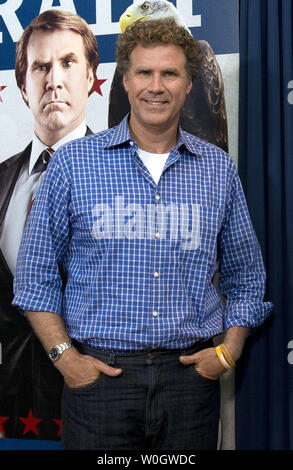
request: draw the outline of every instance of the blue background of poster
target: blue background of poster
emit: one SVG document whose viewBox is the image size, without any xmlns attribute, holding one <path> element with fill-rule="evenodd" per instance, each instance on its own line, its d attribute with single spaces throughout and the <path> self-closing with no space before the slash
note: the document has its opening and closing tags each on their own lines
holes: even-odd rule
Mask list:
<svg viewBox="0 0 293 470">
<path fill-rule="evenodd" d="M 201 15 L 201 27 L 190 27 L 194 37 L 208 41 L 216 54 L 225 54 L 238 52 L 238 22 L 234 20 L 238 17 L 238 2 L 234 0 L 221 0 L 220 6 L 218 0 L 185 0 L 186 5 L 192 4 L 192 15 Z M 1 14 L 1 5 L 8 4 L 14 2 L 0 0 L 0 32 L 2 32 L 2 41 L 0 44 L 0 55 L 1 59 L 0 66 L 0 70 L 14 69 L 14 63 L 15 43 L 12 38 L 6 23 Z M 16 16 L 23 29 L 29 24 L 32 19 L 40 13 L 41 7 L 43 2 L 40 0 L 23 0 L 19 8 L 15 11 L 11 9 L 11 15 Z M 111 34 L 107 35 L 97 35 L 102 62 L 115 62 L 115 43 L 117 39 L 117 34 Z M 74 0 L 73 3 L 76 9 L 76 13 L 83 17 L 90 25 L 96 24 L 96 15 L 99 14 L 96 7 L 99 0 Z M 108 0 L 109 7 L 111 11 L 112 22 L 117 23 L 121 15 L 132 2 L 128 0 Z M 55 0 L 50 1 L 52 7 L 60 7 L 63 1 Z M 171 0 L 176 7 L 176 0 Z"/>
</svg>

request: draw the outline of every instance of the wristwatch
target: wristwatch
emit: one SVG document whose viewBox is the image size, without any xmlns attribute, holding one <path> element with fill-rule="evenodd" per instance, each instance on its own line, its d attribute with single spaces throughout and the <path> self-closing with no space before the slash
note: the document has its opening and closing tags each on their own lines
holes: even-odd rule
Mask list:
<svg viewBox="0 0 293 470">
<path fill-rule="evenodd" d="M 52 347 L 50 350 L 48 355 L 52 362 L 54 362 L 58 360 L 65 350 L 66 350 L 72 347 L 72 343 L 70 342 L 66 342 Z"/>
</svg>

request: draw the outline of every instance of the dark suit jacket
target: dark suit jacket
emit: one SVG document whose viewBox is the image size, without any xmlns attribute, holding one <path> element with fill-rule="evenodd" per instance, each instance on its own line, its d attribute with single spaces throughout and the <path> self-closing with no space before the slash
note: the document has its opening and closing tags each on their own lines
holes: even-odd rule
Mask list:
<svg viewBox="0 0 293 470">
<path fill-rule="evenodd" d="M 2 365 L 0 362 L 0 416 L 9 417 L 4 426 L 6 437 L 22 437 L 24 426 L 19 417 L 27 417 L 30 409 L 32 409 L 34 416 L 45 420 L 47 416 L 60 420 L 60 401 L 63 382 L 62 377 L 52 365 L 24 316 L 11 305 L 13 297 L 13 276 L 0 249 L 0 341 L 2 348 Z M 0 226 L 1 228 L 17 180 L 23 165 L 30 157 L 32 142 L 23 151 L 6 160 L 0 164 Z M 54 439 L 58 426 L 53 421 L 48 427 L 42 426 L 43 432 L 39 432 L 38 437 L 42 439 Z M 91 130 L 87 128 L 86 135 L 92 134 Z M 37 437 L 34 435 L 28 435 L 24 437 Z M 41 423 L 37 428 L 41 429 Z"/>
</svg>

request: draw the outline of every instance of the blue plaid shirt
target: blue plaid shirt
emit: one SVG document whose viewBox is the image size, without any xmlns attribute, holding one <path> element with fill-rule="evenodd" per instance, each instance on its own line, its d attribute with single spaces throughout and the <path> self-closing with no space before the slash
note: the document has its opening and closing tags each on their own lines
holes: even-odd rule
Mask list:
<svg viewBox="0 0 293 470">
<path fill-rule="evenodd" d="M 166 162 L 163 173 L 157 186 L 137 154 L 137 144 L 131 138 L 126 117 L 119 126 L 66 144 L 53 156 L 30 215 L 19 253 L 13 304 L 24 310 L 56 312 L 62 316 L 69 336 L 90 346 L 105 350 L 126 351 L 145 350 L 153 347 L 174 348 L 186 347 L 198 340 L 212 337 L 233 326 L 256 326 L 263 322 L 270 312 L 272 305 L 263 301 L 265 282 L 265 273 L 258 243 L 252 227 L 243 193 L 235 167 L 230 157 L 220 149 L 180 130 L 178 143 L 172 150 Z M 213 280 L 218 268 L 220 263 L 219 291 L 226 299 L 224 307 Z M 65 291 L 62 286 L 62 278 L 65 274 L 67 281 Z"/>
</svg>

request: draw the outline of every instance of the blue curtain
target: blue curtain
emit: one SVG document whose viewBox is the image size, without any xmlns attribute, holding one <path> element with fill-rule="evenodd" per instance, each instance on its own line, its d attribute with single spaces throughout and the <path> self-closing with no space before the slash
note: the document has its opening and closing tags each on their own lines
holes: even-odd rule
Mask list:
<svg viewBox="0 0 293 470">
<path fill-rule="evenodd" d="M 247 199 L 252 219 L 262 250 L 268 276 L 266 297 L 274 303 L 274 312 L 267 322 L 251 335 L 247 343 L 242 357 L 237 367 L 235 400 L 236 416 L 235 436 L 237 449 L 255 449 L 284 450 L 293 449 L 293 323 L 293 92 L 293 0 L 241 0 L 239 4 L 240 10 L 240 83 L 239 150 L 239 172 Z"/>
</svg>

